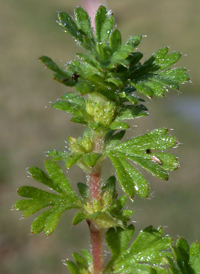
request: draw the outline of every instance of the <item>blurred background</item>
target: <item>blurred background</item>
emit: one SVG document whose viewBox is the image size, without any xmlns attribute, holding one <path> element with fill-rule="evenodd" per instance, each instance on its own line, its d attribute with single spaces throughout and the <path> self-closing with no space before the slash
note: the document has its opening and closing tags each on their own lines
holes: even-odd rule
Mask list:
<svg viewBox="0 0 200 274">
<path fill-rule="evenodd" d="M 45 150 L 54 149 L 62 150 L 69 135 L 77 137 L 83 132 L 82 126 L 69 123 L 69 116 L 50 107 L 50 103 L 54 101 L 66 92 L 72 90 L 53 81 L 51 71 L 45 70 L 43 65 L 36 60 L 42 54 L 47 55 L 62 66 L 62 61 L 66 62 L 74 58 L 76 52 L 80 51 L 71 37 L 56 23 L 57 17 L 57 11 L 66 11 L 72 15 L 76 5 L 89 4 L 82 0 L 50 0 L 37 0 L 33 1 L 17 0 L 2 0 L 1 5 L 0 28 L 0 50 L 1 54 L 0 73 L 0 110 L 1 114 L 0 125 L 0 274 L 34 274 L 70 273 L 61 261 L 67 258 L 72 259 L 71 253 L 89 247 L 89 241 L 87 227 L 84 222 L 77 226 L 72 228 L 71 219 L 76 212 L 71 211 L 64 213 L 53 235 L 47 238 L 43 232 L 35 236 L 30 235 L 30 226 L 34 216 L 21 221 L 21 212 L 11 211 L 12 205 L 19 198 L 15 190 L 22 185 L 40 185 L 27 177 L 26 168 L 33 165 L 44 169 Z M 148 104 L 150 115 L 135 122 L 128 134 L 132 136 L 144 133 L 148 130 L 165 126 L 174 130 L 173 134 L 177 137 L 181 144 L 178 149 L 172 151 L 180 158 L 181 165 L 180 169 L 172 173 L 168 182 L 163 182 L 147 174 L 146 175 L 151 184 L 151 199 L 143 200 L 136 197 L 133 207 L 134 213 L 133 218 L 136 228 L 136 234 L 142 229 L 149 225 L 157 226 L 161 225 L 165 227 L 165 234 L 169 234 L 176 239 L 179 235 L 188 239 L 189 243 L 200 239 L 200 189 L 199 185 L 200 181 L 200 96 L 199 92 L 200 84 L 199 70 L 200 58 L 199 50 L 200 40 L 200 0 L 131 0 L 107 0 L 107 7 L 114 12 L 116 23 L 122 34 L 125 41 L 129 35 L 147 35 L 139 46 L 139 50 L 144 53 L 144 60 L 150 57 L 153 52 L 164 46 L 171 46 L 170 51 L 181 51 L 183 56 L 177 65 L 187 67 L 191 75 L 192 83 L 181 86 L 180 92 L 171 91 L 162 99 L 153 98 Z M 69 173 L 70 182 L 74 184 L 79 181 L 84 181 L 84 174 L 74 166 Z M 108 177 L 111 169 L 114 175 L 114 169 L 110 166 L 104 169 L 104 179 Z"/>
</svg>

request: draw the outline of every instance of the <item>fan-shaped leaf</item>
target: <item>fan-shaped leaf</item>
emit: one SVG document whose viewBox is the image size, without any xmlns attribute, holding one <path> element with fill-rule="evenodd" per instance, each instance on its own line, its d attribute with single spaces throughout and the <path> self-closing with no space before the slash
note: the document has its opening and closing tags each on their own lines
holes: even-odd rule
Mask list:
<svg viewBox="0 0 200 274">
<path fill-rule="evenodd" d="M 76 194 L 72 189 L 68 181 L 60 167 L 56 163 L 49 160 L 45 160 L 45 166 L 49 176 L 42 171 L 38 168 L 34 167 L 29 168 L 29 172 L 33 177 L 33 178 L 46 185 L 50 187 L 54 190 L 60 194 L 57 194 L 38 189 L 38 188 L 27 186 L 20 187 L 18 190 L 18 194 L 21 196 L 29 199 L 25 199 L 17 201 L 14 205 L 15 210 L 23 210 L 23 216 L 27 217 L 44 208 L 50 206 L 53 207 L 44 212 L 33 221 L 31 228 L 31 232 L 34 234 L 40 233 L 44 228 L 46 235 L 50 235 L 54 230 L 62 213 L 67 210 L 73 208 L 81 208 L 82 204 Z"/>
</svg>

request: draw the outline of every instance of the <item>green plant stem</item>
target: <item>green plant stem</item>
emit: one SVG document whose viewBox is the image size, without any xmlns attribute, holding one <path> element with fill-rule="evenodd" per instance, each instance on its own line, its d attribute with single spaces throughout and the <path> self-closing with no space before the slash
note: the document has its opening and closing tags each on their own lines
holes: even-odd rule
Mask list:
<svg viewBox="0 0 200 274">
<path fill-rule="evenodd" d="M 103 247 L 102 248 L 103 240 L 103 231 L 102 231 L 96 226 L 94 222 L 90 221 L 91 222 L 88 222 L 90 233 L 90 239 L 92 248 L 93 264 L 93 274 L 101 274 L 103 271 L 103 251 L 102 253 Z M 94 167 L 89 175 L 89 180 L 88 185 L 89 183 L 90 197 L 90 202 L 92 203 L 94 199 L 100 201 L 102 195 L 101 186 L 101 176 L 102 162 L 98 162 Z M 97 153 L 101 153 L 103 150 L 104 141 L 104 137 L 94 134 L 93 151 Z"/>
</svg>

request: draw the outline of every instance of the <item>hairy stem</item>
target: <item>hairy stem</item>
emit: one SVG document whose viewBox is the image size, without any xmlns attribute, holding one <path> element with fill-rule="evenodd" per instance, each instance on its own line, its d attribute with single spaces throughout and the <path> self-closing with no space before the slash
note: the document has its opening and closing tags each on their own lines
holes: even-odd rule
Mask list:
<svg viewBox="0 0 200 274">
<path fill-rule="evenodd" d="M 103 250 L 102 246 L 103 240 L 103 231 L 102 231 L 96 226 L 94 221 L 88 221 L 88 222 L 90 233 L 90 237 L 92 249 L 93 263 L 93 274 L 101 274 L 103 271 Z M 101 174 L 102 162 L 97 162 L 97 163 L 89 175 L 89 179 L 88 181 L 90 193 L 90 202 L 92 203 L 94 199 L 100 201 L 102 195 L 101 188 Z M 103 144 L 104 137 L 98 135 L 94 135 L 94 142 L 93 151 L 99 153 L 103 151 L 104 142 Z"/>
<path fill-rule="evenodd" d="M 94 227 L 93 223 L 90 223 L 89 228 L 90 226 L 90 239 L 92 248 L 93 264 L 93 269 L 92 274 L 102 274 L 103 270 L 103 253 L 102 246 L 103 238 L 102 231 L 99 230 Z"/>
</svg>

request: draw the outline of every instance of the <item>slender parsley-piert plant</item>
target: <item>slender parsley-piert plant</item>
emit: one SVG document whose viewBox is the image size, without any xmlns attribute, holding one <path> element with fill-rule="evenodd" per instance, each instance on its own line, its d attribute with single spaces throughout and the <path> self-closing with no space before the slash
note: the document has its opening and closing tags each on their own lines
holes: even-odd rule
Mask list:
<svg viewBox="0 0 200 274">
<path fill-rule="evenodd" d="M 62 69 L 46 55 L 39 58 L 46 67 L 54 71 L 53 78 L 66 86 L 74 87 L 75 91 L 65 93 L 59 100 L 52 104 L 53 108 L 61 110 L 72 115 L 71 121 L 82 125 L 86 128 L 81 138 L 69 137 L 68 142 L 69 146 L 68 151 L 49 150 L 45 163 L 46 173 L 37 167 L 29 167 L 28 172 L 32 178 L 44 184 L 53 191 L 46 191 L 30 186 L 23 186 L 18 189 L 18 194 L 25 198 L 16 202 L 13 208 L 23 211 L 23 217 L 27 217 L 42 209 L 49 208 L 33 220 L 31 227 L 31 232 L 36 235 L 44 229 L 46 235 L 51 235 L 54 230 L 63 212 L 70 209 L 78 209 L 72 221 L 75 226 L 85 219 L 89 229 L 92 251 L 82 250 L 82 255 L 73 252 L 75 263 L 69 260 L 65 262 L 71 274 L 103 274 L 118 273 L 141 274 L 154 273 L 163 274 L 200 273 L 200 245 L 196 242 L 189 246 L 186 240 L 180 237 L 175 244 L 170 236 L 163 236 L 162 227 L 154 228 L 150 226 L 141 231 L 134 241 L 130 244 L 134 231 L 133 224 L 128 225 L 133 211 L 124 208 L 128 196 L 132 201 L 136 194 L 143 198 L 148 198 L 150 189 L 148 181 L 137 169 L 137 165 L 164 181 L 168 180 L 168 171 L 176 170 L 179 166 L 177 157 L 164 151 L 178 146 L 178 141 L 174 136 L 170 135 L 167 128 L 161 128 L 153 130 L 124 142 L 122 138 L 130 127 L 127 121 L 141 117 L 147 116 L 147 109 L 143 98 L 163 97 L 169 88 L 177 90 L 181 84 L 190 80 L 185 68 L 170 68 L 182 57 L 179 52 L 168 53 L 169 48 L 165 47 L 156 52 L 146 61 L 142 62 L 143 54 L 137 51 L 137 47 L 142 40 L 142 36 L 131 36 L 123 45 L 120 31 L 116 29 L 112 12 L 106 10 L 105 6 L 99 6 L 95 18 L 95 34 L 91 26 L 90 19 L 86 11 L 80 7 L 75 8 L 74 19 L 66 12 L 58 12 L 59 23 L 67 32 L 74 37 L 78 45 L 84 49 L 85 53 L 77 53 L 76 59 L 67 63 Z M 79 194 L 73 190 L 64 172 L 56 162 L 64 161 L 67 171 L 75 164 L 86 173 L 86 183 L 77 183 Z M 101 179 L 101 172 L 104 161 L 108 156 L 116 171 L 117 179 L 113 175 L 105 181 Z M 112 253 L 111 260 L 104 264 L 102 243 L 105 240 Z M 116 191 L 116 179 L 125 193 L 122 197 L 118 197 Z"/>
</svg>

